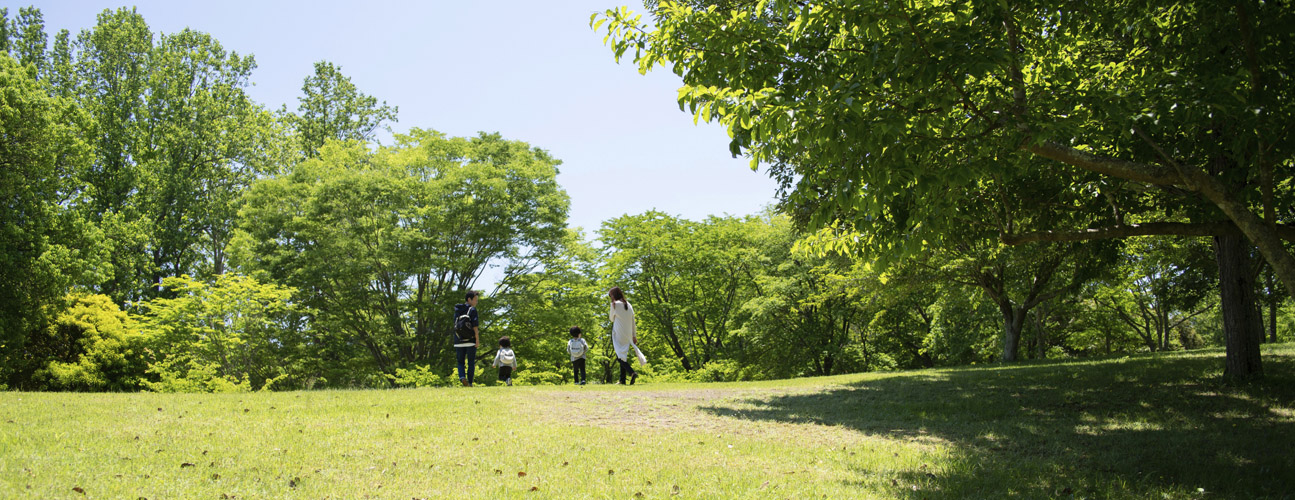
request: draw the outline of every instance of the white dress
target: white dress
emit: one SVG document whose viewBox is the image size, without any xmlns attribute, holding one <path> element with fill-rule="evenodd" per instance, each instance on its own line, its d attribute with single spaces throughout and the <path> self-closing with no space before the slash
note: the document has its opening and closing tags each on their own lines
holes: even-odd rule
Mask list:
<svg viewBox="0 0 1295 500">
<path fill-rule="evenodd" d="M 614 350 L 618 358 L 625 361 L 629 360 L 628 356 L 636 330 L 634 310 L 627 302 L 612 302 L 609 315 L 612 323 L 612 338 Z"/>
</svg>

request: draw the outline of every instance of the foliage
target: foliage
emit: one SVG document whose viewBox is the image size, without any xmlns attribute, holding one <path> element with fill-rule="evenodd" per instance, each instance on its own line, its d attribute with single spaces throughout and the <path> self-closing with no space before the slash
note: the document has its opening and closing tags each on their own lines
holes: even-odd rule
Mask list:
<svg viewBox="0 0 1295 500">
<path fill-rule="evenodd" d="M 350 79 L 341 72 L 341 68 L 325 60 L 314 63 L 314 74 L 304 80 L 297 114 L 287 117 L 297 134 L 303 156 L 309 158 L 317 155 L 319 150 L 328 140 L 368 142 L 374 138 L 374 132 L 387 121 L 396 121 L 398 107 L 388 107 L 384 101 L 380 107 L 376 98 L 360 92 Z"/>
<path fill-rule="evenodd" d="M 297 288 L 301 302 L 312 309 L 311 322 L 320 334 L 319 344 L 341 359 L 366 360 L 361 368 L 371 374 L 393 374 L 395 368 L 430 363 L 443 369 L 452 358 L 447 340 L 451 324 L 449 312 L 493 260 L 518 265 L 551 253 L 564 236 L 568 198 L 555 182 L 558 161 L 542 150 L 489 133 L 471 139 L 451 138 L 434 131 L 415 129 L 408 135 L 397 135 L 395 145 L 370 152 L 360 143 L 328 142 L 315 157 L 294 166 L 288 174 L 259 181 L 247 193 L 242 226 L 248 261 L 239 263 L 259 277 Z M 491 329 L 493 308 L 488 299 L 480 304 L 484 331 Z M 343 374 L 327 374 L 331 381 Z"/>
<path fill-rule="evenodd" d="M 697 369 L 723 354 L 730 339 L 730 320 L 734 312 L 749 295 L 749 283 L 756 264 L 756 247 L 751 243 L 766 226 L 754 218 L 712 217 L 700 223 L 679 219 L 653 210 L 641 215 L 625 215 L 605 222 L 598 235 L 608 254 L 606 275 L 609 287 L 618 285 L 627 292 L 636 308 L 636 320 L 642 330 L 654 331 L 655 337 L 640 336 L 654 357 L 669 355 L 678 358 L 685 370 Z"/>
<path fill-rule="evenodd" d="M 258 389 L 277 381 L 281 387 L 300 387 L 311 374 L 305 370 L 306 356 L 305 345 L 310 333 L 302 320 L 304 311 L 291 301 L 293 289 L 271 284 L 263 284 L 248 276 L 223 274 L 208 283 L 185 276 L 165 278 L 164 284 L 175 297 L 154 299 L 141 304 L 143 329 L 151 344 L 157 361 L 150 364 L 149 372 L 160 378 L 160 382 L 148 383 L 151 390 L 185 392 L 195 390 L 225 391 Z"/>
<path fill-rule="evenodd" d="M 20 387 L 32 370 L 45 366 L 45 359 L 23 359 L 28 336 L 43 330 L 52 318 L 47 313 L 57 311 L 49 305 L 59 302 L 72 286 L 91 281 L 104 254 L 93 229 L 75 214 L 66 209 L 66 203 L 75 197 L 75 184 L 67 180 L 68 172 L 87 162 L 89 153 L 75 126 L 80 114 L 67 100 L 49 97 L 47 88 L 32 78 L 29 67 L 21 66 L 6 54 L 0 54 L 0 134 L 5 138 L 0 143 L 0 199 L 5 200 L 0 206 L 0 378 Z"/>
<path fill-rule="evenodd" d="M 409 369 L 401 368 L 396 368 L 395 373 L 386 376 L 395 387 L 443 387 L 450 386 L 452 378 L 447 376 L 438 375 L 431 370 L 429 365 L 415 366 Z"/>
<path fill-rule="evenodd" d="M 45 335 L 32 339 L 32 346 L 44 355 L 37 358 L 48 359 L 48 363 L 33 376 L 35 380 L 44 382 L 45 388 L 56 390 L 127 391 L 140 389 L 148 359 L 146 339 L 133 319 L 104 295 L 67 296 L 68 306 L 57 315 Z"/>
<path fill-rule="evenodd" d="M 531 260 L 527 266 L 512 265 L 508 268 L 498 290 L 491 294 L 488 304 L 493 319 L 489 337 L 509 336 L 518 356 L 524 356 L 527 375 L 518 374 L 529 383 L 536 378 L 528 373 L 542 371 L 557 374 L 556 383 L 572 377 L 568 347 L 570 327 L 579 326 L 592 351 L 587 356 L 587 371 L 596 373 L 598 354 L 611 352 L 606 315 L 606 290 L 599 281 L 598 253 L 579 231 L 569 229 L 553 250 Z M 608 357 L 604 362 L 613 363 Z"/>
<path fill-rule="evenodd" d="M 631 53 L 641 72 L 667 65 L 684 80 L 678 102 L 702 121 L 719 121 L 729 130 L 731 152 L 750 156 L 753 168 L 763 162 L 782 183 L 784 207 L 802 214 L 812 227 L 844 226 L 861 234 L 833 242 L 870 253 L 910 256 L 944 246 L 944 238 L 958 231 L 978 186 L 1008 178 L 1009 196 L 1049 211 L 1050 199 L 1032 197 L 1031 186 L 1064 187 L 1069 211 L 1082 217 L 1006 220 L 998 235 L 1004 242 L 1068 241 L 1168 234 L 1237 238 L 1241 235 L 1258 248 L 1285 286 L 1295 286 L 1295 260 L 1283 240 L 1292 205 L 1289 179 L 1295 171 L 1295 135 L 1284 132 L 1295 113 L 1295 86 L 1290 83 L 1295 46 L 1287 35 L 1295 13 L 1280 2 L 1195 2 L 1157 3 L 882 1 L 808 3 L 775 0 L 756 2 L 701 1 L 648 3 L 649 21 L 623 7 L 591 16 L 591 26 L 604 30 L 618 61 Z M 1231 375 L 1242 378 L 1261 374 L 1247 320 L 1229 323 Z M 1232 318 L 1248 314 L 1247 294 L 1224 303 Z M 1219 261 L 1221 270 L 1240 267 L 1229 263 L 1240 250 Z M 1010 332 L 1003 357 L 1015 359 Z M 1037 178 L 1020 175 L 1037 168 Z"/>
</svg>

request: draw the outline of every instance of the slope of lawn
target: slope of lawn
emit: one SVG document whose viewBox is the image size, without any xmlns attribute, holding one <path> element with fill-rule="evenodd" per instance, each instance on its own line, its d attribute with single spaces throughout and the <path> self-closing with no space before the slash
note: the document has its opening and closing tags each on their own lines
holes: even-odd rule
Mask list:
<svg viewBox="0 0 1295 500">
<path fill-rule="evenodd" d="M 1295 344 L 1264 346 L 1265 381 L 1236 387 L 1221 383 L 1222 352 L 1213 350 L 1077 362 L 964 368 L 746 383 L 563 387 L 509 387 L 195 395 L 139 394 L 0 393 L 0 498 L 252 499 L 257 498 L 832 498 L 1290 498 L 1295 492 Z"/>
</svg>

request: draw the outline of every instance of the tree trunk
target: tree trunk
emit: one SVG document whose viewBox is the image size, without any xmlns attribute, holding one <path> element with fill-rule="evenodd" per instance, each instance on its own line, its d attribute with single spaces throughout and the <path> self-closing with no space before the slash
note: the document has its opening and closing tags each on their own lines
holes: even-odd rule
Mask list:
<svg viewBox="0 0 1295 500">
<path fill-rule="evenodd" d="M 1246 238 L 1234 236 L 1223 236 L 1214 238 L 1219 278 L 1224 324 L 1226 355 L 1224 378 L 1230 381 L 1242 381 L 1261 378 L 1263 374 L 1259 349 L 1259 342 L 1263 334 L 1262 320 L 1255 305 L 1254 281 L 1250 273 L 1250 246 Z"/>
<path fill-rule="evenodd" d="M 1019 308 L 1013 308 L 1009 306 L 999 306 L 1004 316 L 1004 341 L 1003 362 L 1014 362 L 1018 360 L 1018 355 L 1020 340 L 1026 312 Z"/>
<path fill-rule="evenodd" d="M 1268 327 L 1269 342 L 1273 343 L 1277 343 L 1277 330 L 1276 332 L 1277 322 L 1278 298 L 1274 283 L 1273 273 L 1270 267 L 1266 272 L 1266 284 L 1268 295 L 1269 322 Z"/>
</svg>

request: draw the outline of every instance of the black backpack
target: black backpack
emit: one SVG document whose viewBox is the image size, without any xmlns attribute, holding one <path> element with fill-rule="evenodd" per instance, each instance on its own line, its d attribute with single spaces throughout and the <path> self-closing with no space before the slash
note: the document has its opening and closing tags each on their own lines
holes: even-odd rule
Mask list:
<svg viewBox="0 0 1295 500">
<path fill-rule="evenodd" d="M 473 308 L 469 307 L 461 314 L 456 316 L 454 324 L 454 343 L 475 343 L 475 333 L 472 327 L 470 314 Z"/>
</svg>

